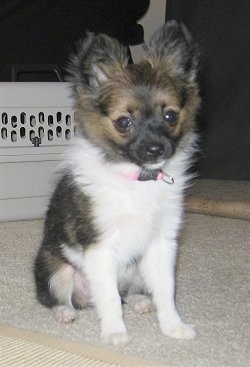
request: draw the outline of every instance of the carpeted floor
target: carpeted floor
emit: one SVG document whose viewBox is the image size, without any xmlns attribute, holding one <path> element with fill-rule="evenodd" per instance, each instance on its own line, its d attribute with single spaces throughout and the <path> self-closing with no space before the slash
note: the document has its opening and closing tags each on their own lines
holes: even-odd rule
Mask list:
<svg viewBox="0 0 250 367">
<path fill-rule="evenodd" d="M 198 337 L 191 341 L 173 340 L 162 335 L 159 329 L 155 314 L 138 316 L 125 306 L 125 319 L 132 341 L 128 346 L 122 348 L 106 347 L 104 350 L 113 351 L 140 358 L 153 360 L 176 367 L 227 367 L 248 367 L 250 359 L 249 345 L 250 341 L 250 300 L 249 295 L 250 221 L 187 213 L 183 231 L 181 236 L 177 270 L 177 305 L 184 320 L 197 326 Z M 0 335 L 1 333 L 1 324 L 38 332 L 68 340 L 91 344 L 97 347 L 102 346 L 99 340 L 99 325 L 92 308 L 79 312 L 78 318 L 72 325 L 63 325 L 56 322 L 51 312 L 38 304 L 35 299 L 32 275 L 32 262 L 40 241 L 43 221 L 21 221 L 15 222 L 0 223 Z M 0 339 L 0 365 L 2 352 L 6 349 L 6 338 Z M 131 366 L 146 366 L 146 362 L 141 364 L 130 362 Z M 22 366 L 17 364 L 2 364 L 6 366 Z M 249 195 L 249 184 L 244 193 Z M 125 364 L 114 364 L 114 366 L 125 366 Z"/>
</svg>

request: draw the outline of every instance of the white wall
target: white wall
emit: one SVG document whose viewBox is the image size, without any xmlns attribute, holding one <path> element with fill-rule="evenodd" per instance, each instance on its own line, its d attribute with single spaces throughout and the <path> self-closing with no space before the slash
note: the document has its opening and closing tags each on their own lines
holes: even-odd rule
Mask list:
<svg viewBox="0 0 250 367">
<path fill-rule="evenodd" d="M 165 23 L 165 18 L 166 0 L 151 0 L 150 2 L 150 6 L 147 13 L 145 15 L 139 22 L 144 28 L 144 34 L 145 42 L 148 43 L 151 37 L 155 30 Z M 134 62 L 136 62 L 142 58 L 143 56 L 143 50 L 142 46 L 133 46 L 132 48 L 131 46 L 131 51 Z"/>
</svg>

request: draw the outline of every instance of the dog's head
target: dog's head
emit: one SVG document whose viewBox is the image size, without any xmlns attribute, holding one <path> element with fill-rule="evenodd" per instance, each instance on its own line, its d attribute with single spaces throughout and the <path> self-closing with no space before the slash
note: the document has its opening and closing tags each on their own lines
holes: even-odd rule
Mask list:
<svg viewBox="0 0 250 367">
<path fill-rule="evenodd" d="M 72 57 L 69 69 L 73 86 L 73 94 L 81 132 L 86 137 L 94 144 L 98 146 L 109 160 L 116 161 L 130 161 L 146 169 L 160 168 L 175 152 L 179 144 L 183 141 L 183 137 L 194 128 L 194 121 L 199 102 L 197 80 L 198 50 L 185 26 L 174 21 L 169 21 L 154 34 L 147 49 L 146 58 L 136 64 L 128 64 L 126 49 L 115 40 L 104 35 L 98 35 L 88 34 L 85 40 L 81 43 L 77 54 Z"/>
</svg>

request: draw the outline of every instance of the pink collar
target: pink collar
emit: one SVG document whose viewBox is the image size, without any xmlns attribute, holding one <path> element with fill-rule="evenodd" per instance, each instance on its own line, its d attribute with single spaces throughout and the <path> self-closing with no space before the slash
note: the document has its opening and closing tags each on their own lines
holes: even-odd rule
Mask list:
<svg viewBox="0 0 250 367">
<path fill-rule="evenodd" d="M 174 183 L 174 178 L 161 170 L 160 169 L 156 170 L 147 170 L 143 169 L 141 172 L 137 173 L 132 173 L 124 175 L 130 180 L 139 181 L 147 181 L 151 180 L 158 181 L 164 181 L 165 183 L 172 184 Z"/>
</svg>

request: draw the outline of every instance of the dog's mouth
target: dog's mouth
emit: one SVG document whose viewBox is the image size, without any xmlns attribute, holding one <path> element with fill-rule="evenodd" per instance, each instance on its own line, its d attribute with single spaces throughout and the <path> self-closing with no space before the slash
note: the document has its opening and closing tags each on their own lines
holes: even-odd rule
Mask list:
<svg viewBox="0 0 250 367">
<path fill-rule="evenodd" d="M 172 184 L 174 183 L 174 178 L 170 175 L 163 171 L 162 168 L 166 162 L 165 158 L 159 162 L 155 163 L 144 163 L 138 177 L 139 182 L 140 181 L 146 181 L 150 180 L 159 181 L 163 181 L 167 183 Z"/>
<path fill-rule="evenodd" d="M 128 147 L 127 153 L 130 161 L 140 166 L 143 170 L 152 171 L 162 169 L 168 160 L 173 156 L 174 150 L 173 144 L 171 144 L 169 140 L 165 140 L 165 144 L 159 144 L 153 143 L 148 144 L 144 143 L 132 145 Z M 159 145 L 159 150 L 158 148 Z"/>
<path fill-rule="evenodd" d="M 159 162 L 149 163 L 148 162 L 146 163 L 141 164 L 142 168 L 149 171 L 153 170 L 157 170 L 162 168 L 166 162 L 166 160 L 160 160 Z"/>
<path fill-rule="evenodd" d="M 174 178 L 170 175 L 168 173 L 164 172 L 162 168 L 166 162 L 166 159 L 162 159 L 159 161 L 154 163 L 144 162 L 140 164 L 138 164 L 141 168 L 139 171 L 124 175 L 129 179 L 135 181 L 161 181 L 165 182 L 169 184 L 173 184 L 174 182 Z"/>
</svg>

